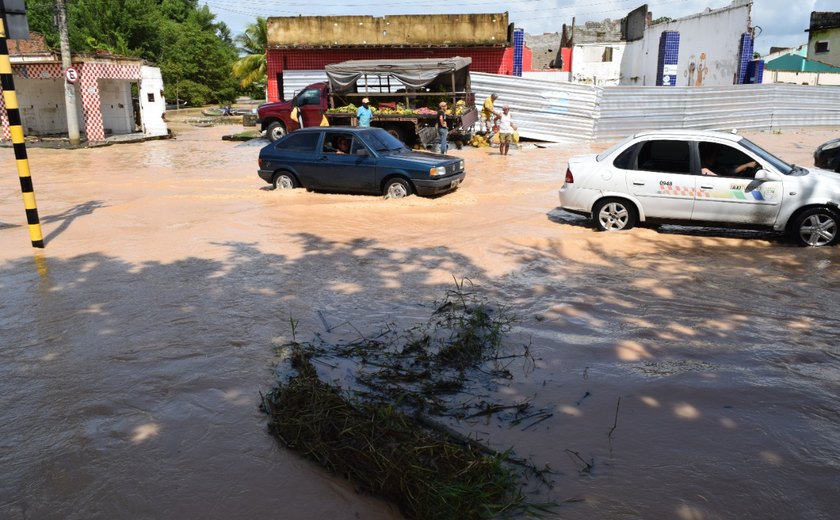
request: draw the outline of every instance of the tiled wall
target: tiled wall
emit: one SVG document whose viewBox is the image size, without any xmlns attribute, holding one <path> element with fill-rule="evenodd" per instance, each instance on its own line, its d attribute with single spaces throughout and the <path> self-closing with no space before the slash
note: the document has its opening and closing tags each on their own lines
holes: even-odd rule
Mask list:
<svg viewBox="0 0 840 520">
<path fill-rule="evenodd" d="M 736 83 L 740 84 L 749 83 L 747 71 L 749 63 L 753 58 L 753 39 L 750 33 L 743 33 L 741 36 L 739 56 L 739 61 L 738 74 Z"/>
<path fill-rule="evenodd" d="M 757 60 L 751 60 L 748 64 L 747 68 L 746 83 L 755 84 L 761 84 L 763 81 L 763 75 L 765 63 L 764 60 L 759 59 Z"/>
<path fill-rule="evenodd" d="M 85 62 L 73 64 L 80 69 L 80 79 L 77 85 L 77 102 L 80 106 L 79 115 L 83 117 L 84 124 L 80 126 L 89 142 L 100 142 L 105 140 L 105 123 L 103 119 L 103 103 L 107 102 L 110 111 L 110 103 L 114 103 L 115 111 L 126 112 L 119 120 L 108 120 L 124 131 L 132 125 L 125 120 L 131 117 L 131 105 L 130 90 L 126 90 L 129 82 L 137 82 L 140 78 L 140 65 L 126 65 L 109 63 Z M 58 91 L 63 101 L 63 92 L 64 74 L 60 64 L 56 63 L 40 64 L 15 65 L 12 70 L 14 75 L 21 78 L 29 78 L 41 80 L 55 80 L 48 84 Z M 35 117 L 49 117 L 49 123 L 29 121 L 31 129 L 47 132 L 56 131 L 51 125 L 58 122 L 57 115 L 61 109 L 61 103 L 53 102 L 55 113 L 39 114 L 35 110 L 45 99 L 39 98 L 30 102 L 30 111 L 26 114 Z M 104 79 L 124 80 L 123 90 L 116 99 L 111 96 L 101 97 L 100 82 Z M 0 122 L 3 126 L 3 137 L 8 139 L 8 117 L 5 110 L 5 104 L 0 104 Z M 66 131 L 66 112 L 65 110 L 63 130 Z M 36 125 L 43 125 L 43 130 Z M 114 130 L 118 128 L 108 128 Z"/>
<path fill-rule="evenodd" d="M 659 45 L 659 53 L 658 57 L 656 86 L 676 86 L 677 76 L 677 69 L 679 52 L 680 34 L 675 31 L 664 31 L 661 35 Z"/>
<path fill-rule="evenodd" d="M 514 29 L 513 36 L 514 45 L 513 46 L 513 60 L 512 75 L 517 76 L 522 76 L 523 68 L 523 59 L 524 37 L 524 29 Z"/>
</svg>

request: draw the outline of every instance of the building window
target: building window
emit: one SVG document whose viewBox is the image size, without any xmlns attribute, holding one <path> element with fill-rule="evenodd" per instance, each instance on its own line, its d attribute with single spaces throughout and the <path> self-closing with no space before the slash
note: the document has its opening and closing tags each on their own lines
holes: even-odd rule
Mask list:
<svg viewBox="0 0 840 520">
<path fill-rule="evenodd" d="M 149 102 L 154 102 L 155 100 L 155 98 L 154 93 L 151 92 L 147 94 L 148 103 Z"/>
<path fill-rule="evenodd" d="M 602 62 L 612 62 L 613 60 L 613 48 L 611 47 L 605 47 L 602 57 Z"/>
<path fill-rule="evenodd" d="M 829 42 L 827 41 L 817 41 L 815 44 L 815 52 L 816 54 L 827 53 L 829 52 Z"/>
</svg>

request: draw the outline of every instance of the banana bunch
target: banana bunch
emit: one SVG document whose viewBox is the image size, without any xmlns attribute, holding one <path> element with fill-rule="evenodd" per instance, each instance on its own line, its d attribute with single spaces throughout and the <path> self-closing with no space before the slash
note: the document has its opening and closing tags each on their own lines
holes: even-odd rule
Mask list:
<svg viewBox="0 0 840 520">
<path fill-rule="evenodd" d="M 469 140 L 468 144 L 472 146 L 478 148 L 491 146 L 489 142 L 485 137 L 481 135 L 476 134 Z"/>
<path fill-rule="evenodd" d="M 455 115 L 457 116 L 461 116 L 466 110 L 466 104 L 464 100 L 459 100 L 456 102 L 455 111 Z"/>
<path fill-rule="evenodd" d="M 357 108 L 353 103 L 340 107 L 333 108 L 328 110 L 327 113 L 356 113 Z"/>
</svg>

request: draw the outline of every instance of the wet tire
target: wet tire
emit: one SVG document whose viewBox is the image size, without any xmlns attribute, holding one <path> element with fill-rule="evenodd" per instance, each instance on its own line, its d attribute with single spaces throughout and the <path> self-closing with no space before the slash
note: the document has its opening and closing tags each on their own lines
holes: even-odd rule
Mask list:
<svg viewBox="0 0 840 520">
<path fill-rule="evenodd" d="M 272 142 L 273 142 L 283 137 L 287 132 L 285 128 L 282 123 L 278 122 L 273 122 L 267 127 L 266 132 L 266 137 Z"/>
<path fill-rule="evenodd" d="M 411 185 L 409 184 L 407 180 L 397 177 L 398 178 L 393 178 L 387 181 L 384 187 L 383 192 L 385 198 L 392 199 L 400 199 L 411 195 L 412 191 Z"/>
<path fill-rule="evenodd" d="M 636 210 L 634 206 L 627 201 L 619 199 L 607 199 L 598 202 L 593 209 L 593 222 L 596 228 L 601 231 L 615 231 L 628 230 L 634 227 L 637 221 Z"/>
<path fill-rule="evenodd" d="M 299 184 L 293 174 L 283 171 L 277 173 L 274 178 L 274 185 L 275 189 L 282 190 L 288 190 L 292 189 L 297 188 Z"/>
<path fill-rule="evenodd" d="M 840 215 L 836 212 L 826 207 L 808 208 L 798 215 L 793 222 L 790 230 L 791 236 L 796 243 L 803 246 L 817 247 L 831 245 L 837 243 L 838 239 L 838 228 L 840 228 Z"/>
</svg>

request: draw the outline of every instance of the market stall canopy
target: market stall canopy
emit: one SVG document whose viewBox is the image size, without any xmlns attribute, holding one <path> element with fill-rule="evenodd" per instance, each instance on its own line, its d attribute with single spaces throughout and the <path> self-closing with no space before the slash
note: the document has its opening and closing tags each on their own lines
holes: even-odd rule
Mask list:
<svg viewBox="0 0 840 520">
<path fill-rule="evenodd" d="M 441 59 L 428 59 L 378 60 L 354 60 L 333 64 L 326 65 L 325 69 L 332 89 L 337 92 L 345 91 L 354 85 L 360 77 L 367 74 L 386 75 L 394 77 L 407 87 L 417 89 L 427 86 L 442 74 L 455 72 L 468 69 L 471 62 L 471 57 L 453 57 Z"/>
</svg>

